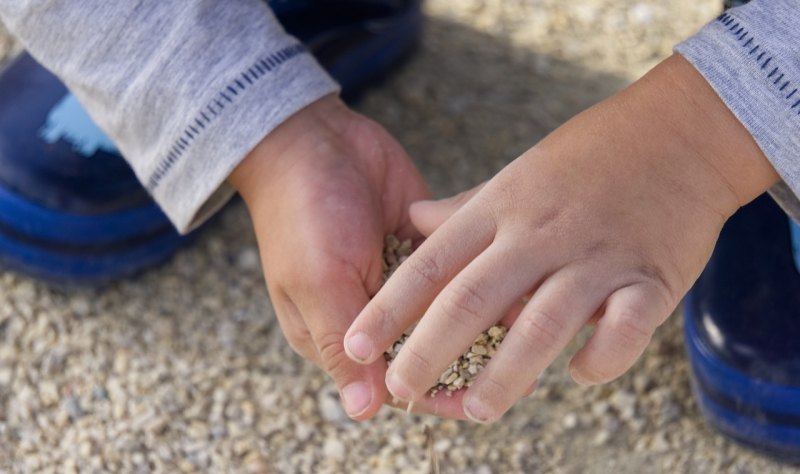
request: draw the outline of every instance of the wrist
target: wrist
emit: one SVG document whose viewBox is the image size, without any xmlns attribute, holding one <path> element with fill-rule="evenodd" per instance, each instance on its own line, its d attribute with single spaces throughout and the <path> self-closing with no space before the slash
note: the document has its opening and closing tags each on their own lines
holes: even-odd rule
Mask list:
<svg viewBox="0 0 800 474">
<path fill-rule="evenodd" d="M 228 181 L 240 194 L 245 201 L 249 205 L 269 187 L 268 180 L 279 179 L 283 174 L 290 158 L 292 147 L 301 142 L 319 144 L 332 141 L 337 137 L 351 112 L 337 95 L 328 95 L 310 104 L 297 112 L 265 136 L 242 160 L 229 176 Z"/>
<path fill-rule="evenodd" d="M 672 158 L 688 161 L 683 162 L 698 183 L 705 187 L 706 198 L 723 206 L 719 209 L 726 217 L 767 190 L 780 179 L 778 175 L 749 132 L 734 115 L 700 73 L 680 55 L 675 54 L 660 64 L 630 88 L 632 93 L 642 98 L 657 127 L 662 126 L 665 138 L 675 141 L 685 156 Z"/>
</svg>

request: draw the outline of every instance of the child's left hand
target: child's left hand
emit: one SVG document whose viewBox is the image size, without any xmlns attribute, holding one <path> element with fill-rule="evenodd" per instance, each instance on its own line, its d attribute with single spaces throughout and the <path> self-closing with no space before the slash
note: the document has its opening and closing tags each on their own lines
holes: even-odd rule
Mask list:
<svg viewBox="0 0 800 474">
<path fill-rule="evenodd" d="M 583 384 L 608 382 L 626 371 L 643 352 L 656 328 L 668 317 L 705 266 L 724 222 L 740 205 L 747 203 L 778 180 L 776 174 L 751 137 L 693 67 L 675 55 L 626 90 L 575 117 L 508 166 L 481 188 L 453 202 L 419 203 L 411 208 L 411 219 L 429 238 L 400 268 L 360 314 L 346 334 L 345 345 L 352 360 L 371 364 L 410 324 L 420 321 L 386 374 L 387 387 L 394 396 L 405 401 L 420 401 L 445 368 L 465 350 L 479 333 L 505 317 L 512 326 L 499 350 L 471 387 L 449 403 L 441 404 L 439 415 L 485 422 L 495 421 L 521 397 L 530 392 L 540 374 L 554 360 L 582 326 L 595 319 L 596 331 L 569 364 L 573 378 Z M 533 296 L 516 319 L 506 315 L 528 293 Z"/>
</svg>

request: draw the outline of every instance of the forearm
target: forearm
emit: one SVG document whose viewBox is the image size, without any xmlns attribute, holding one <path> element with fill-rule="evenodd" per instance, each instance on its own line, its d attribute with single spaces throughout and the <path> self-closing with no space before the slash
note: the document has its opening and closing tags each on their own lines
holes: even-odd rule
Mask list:
<svg viewBox="0 0 800 474">
<path fill-rule="evenodd" d="M 286 34 L 262 0 L 249 0 L 231 3 L 218 1 L 74 2 L 67 0 L 32 1 L 0 0 L 0 15 L 7 26 L 40 62 L 57 74 L 78 97 L 96 122 L 106 131 L 131 164 L 138 176 L 180 230 L 189 230 L 234 193 L 223 181 L 240 161 L 261 139 L 289 116 L 315 100 L 339 89 L 297 40 Z"/>
</svg>

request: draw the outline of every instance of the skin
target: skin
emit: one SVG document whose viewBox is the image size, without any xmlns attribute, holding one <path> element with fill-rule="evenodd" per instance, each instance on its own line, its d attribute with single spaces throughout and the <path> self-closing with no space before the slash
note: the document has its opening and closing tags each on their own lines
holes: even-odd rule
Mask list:
<svg viewBox="0 0 800 474">
<path fill-rule="evenodd" d="M 410 210 L 411 220 L 427 239 L 358 315 L 344 338 L 349 358 L 369 368 L 374 392 L 383 390 L 382 351 L 411 324 L 420 321 L 384 377 L 392 395 L 403 402 L 427 403 L 419 410 L 486 423 L 498 420 L 518 399 L 529 393 L 540 375 L 586 323 L 596 323 L 593 334 L 570 362 L 571 377 L 580 384 L 606 383 L 624 373 L 643 352 L 657 327 L 670 315 L 706 265 L 724 222 L 739 208 L 779 181 L 776 173 L 750 135 L 690 63 L 676 54 L 620 93 L 579 114 L 541 141 L 480 187 L 444 201 L 415 203 Z M 438 396 L 433 408 L 425 393 L 441 372 L 485 329 L 501 319 L 511 328 L 499 350 L 471 387 L 446 401 Z M 522 307 L 520 300 L 528 294 L 531 300 Z"/>
<path fill-rule="evenodd" d="M 343 346 L 343 335 L 355 317 L 377 291 L 382 281 L 382 251 L 384 235 L 391 233 L 404 237 L 420 237 L 409 221 L 408 208 L 415 201 L 428 198 L 429 193 L 420 175 L 401 146 L 379 125 L 350 110 L 334 95 L 317 101 L 297 113 L 271 133 L 246 157 L 229 178 L 246 202 L 253 221 L 268 289 L 282 330 L 294 350 L 327 371 L 339 388 L 347 413 L 358 420 L 373 416 L 386 400 L 387 394 L 383 381 L 385 365 L 382 360 L 368 364 L 355 363 L 346 356 Z"/>
</svg>

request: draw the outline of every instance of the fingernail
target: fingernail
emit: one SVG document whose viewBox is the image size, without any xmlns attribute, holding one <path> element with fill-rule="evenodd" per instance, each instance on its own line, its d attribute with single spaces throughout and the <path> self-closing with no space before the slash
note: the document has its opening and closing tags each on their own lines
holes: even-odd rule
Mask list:
<svg viewBox="0 0 800 474">
<path fill-rule="evenodd" d="M 583 377 L 577 370 L 570 368 L 569 372 L 574 382 L 575 382 L 579 385 L 583 386 L 587 386 L 596 385 L 595 383 Z"/>
<path fill-rule="evenodd" d="M 472 421 L 480 423 L 486 423 L 490 417 L 490 412 L 484 404 L 477 399 L 471 398 L 472 399 L 465 400 L 463 409 L 466 416 Z"/>
<path fill-rule="evenodd" d="M 373 352 L 373 345 L 371 339 L 365 334 L 360 331 L 347 339 L 346 344 L 347 351 L 350 355 L 350 356 L 359 362 L 364 362 L 370 359 Z"/>
<path fill-rule="evenodd" d="M 361 415 L 369 406 L 372 400 L 372 392 L 369 386 L 364 382 L 354 382 L 344 387 L 341 391 L 341 395 L 343 406 L 349 416 L 354 417 Z"/>
<path fill-rule="evenodd" d="M 386 384 L 387 388 L 394 398 L 407 402 L 412 400 L 412 392 L 404 382 L 400 380 L 398 376 L 393 372 L 387 373 Z"/>
</svg>

